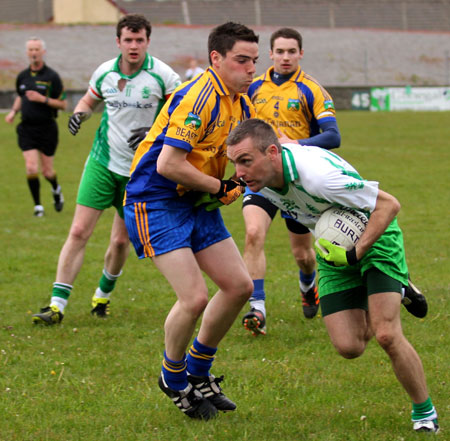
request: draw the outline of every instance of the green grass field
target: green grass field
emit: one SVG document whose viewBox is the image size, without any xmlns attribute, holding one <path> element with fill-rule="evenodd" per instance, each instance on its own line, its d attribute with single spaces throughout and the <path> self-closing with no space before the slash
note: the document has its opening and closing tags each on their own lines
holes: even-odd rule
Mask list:
<svg viewBox="0 0 450 441">
<path fill-rule="evenodd" d="M 87 247 L 84 265 L 76 282 L 63 324 L 50 328 L 34 327 L 30 315 L 48 304 L 59 252 L 71 224 L 79 178 L 98 123 L 98 115 L 85 123 L 75 139 L 66 130 L 67 114 L 60 115 L 61 139 L 55 162 L 67 204 L 60 214 L 53 210 L 49 183 L 40 181 L 46 216 L 40 219 L 32 217 L 33 207 L 26 183 L 22 156 L 17 146 L 14 128 L 0 119 L 0 174 L 2 183 L 0 229 L 0 441 L 156 440 L 167 441 L 191 440 L 238 441 L 242 440 L 399 441 L 422 439 L 427 436 L 412 433 L 410 400 L 394 377 L 387 355 L 372 340 L 363 356 L 351 361 L 339 357 L 330 343 L 321 319 L 304 320 L 299 297 L 297 270 L 289 248 L 285 225 L 276 217 L 266 247 L 268 262 L 267 279 L 268 336 L 254 338 L 243 329 L 238 319 L 220 346 L 213 373 L 225 376 L 224 390 L 238 405 L 238 410 L 206 423 L 187 419 L 159 390 L 157 384 L 163 348 L 163 322 L 175 298 L 169 286 L 149 260 L 139 261 L 132 251 L 112 300 L 112 314 L 108 320 L 95 320 L 90 314 L 90 300 L 101 273 L 113 212 L 106 211 Z M 440 415 L 441 439 L 449 439 L 450 385 L 449 266 L 449 144 L 450 134 L 449 113 L 374 113 L 339 112 L 338 119 L 344 141 L 338 153 L 351 162 L 366 179 L 379 180 L 383 189 L 394 194 L 403 205 L 398 219 L 404 231 L 409 265 L 414 280 L 428 297 L 429 315 L 420 321 L 402 310 L 404 332 L 422 357 L 432 398 Z M 239 202 L 222 210 L 225 220 L 239 247 L 243 247 L 244 231 Z"/>
</svg>

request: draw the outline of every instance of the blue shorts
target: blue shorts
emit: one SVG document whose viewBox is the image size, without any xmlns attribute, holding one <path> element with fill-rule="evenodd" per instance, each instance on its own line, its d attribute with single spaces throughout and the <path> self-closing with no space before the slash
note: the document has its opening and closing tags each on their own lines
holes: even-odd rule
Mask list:
<svg viewBox="0 0 450 441">
<path fill-rule="evenodd" d="M 225 226 L 219 208 L 209 212 L 201 207 L 194 207 L 190 201 L 180 198 L 150 202 L 142 202 L 130 204 L 124 207 L 125 221 L 129 236 L 139 258 L 154 257 L 181 248 L 190 248 L 196 253 L 209 246 L 226 239 L 231 236 Z"/>
</svg>

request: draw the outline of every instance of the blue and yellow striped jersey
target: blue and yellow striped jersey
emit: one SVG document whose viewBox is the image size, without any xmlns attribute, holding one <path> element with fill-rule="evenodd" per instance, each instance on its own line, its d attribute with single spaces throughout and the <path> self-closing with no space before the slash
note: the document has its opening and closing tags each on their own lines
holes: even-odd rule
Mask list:
<svg viewBox="0 0 450 441">
<path fill-rule="evenodd" d="M 262 75 L 255 79 L 249 89 L 248 94 L 256 109 L 257 117 L 269 123 L 275 130 L 279 129 L 291 139 L 302 139 L 311 137 L 320 133 L 319 122 L 336 121 L 334 105 L 332 98 L 324 88 L 312 77 L 308 75 L 299 67 L 289 80 L 280 85 L 275 84 L 271 78 L 272 66 Z"/>
<path fill-rule="evenodd" d="M 229 133 L 240 121 L 256 116 L 248 95 L 241 94 L 233 101 L 227 88 L 213 68 L 209 67 L 202 75 L 178 87 L 164 106 L 147 136 L 138 148 L 131 166 L 131 177 L 126 190 L 125 205 L 136 202 L 164 199 L 183 195 L 188 189 L 156 173 L 156 161 L 164 144 L 188 151 L 187 160 L 199 170 L 208 175 L 223 179 L 227 163 L 227 154 L 225 141 Z"/>
</svg>

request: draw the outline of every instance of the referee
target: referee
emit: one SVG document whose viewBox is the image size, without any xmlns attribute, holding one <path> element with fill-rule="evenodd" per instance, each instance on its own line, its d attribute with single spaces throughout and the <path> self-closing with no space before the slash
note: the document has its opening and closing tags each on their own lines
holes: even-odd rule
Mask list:
<svg viewBox="0 0 450 441">
<path fill-rule="evenodd" d="M 61 79 L 58 74 L 44 63 L 43 58 L 46 51 L 44 40 L 32 36 L 26 43 L 27 55 L 30 61 L 30 67 L 19 73 L 16 82 L 16 88 L 18 95 L 13 104 L 12 109 L 5 118 L 6 122 L 12 124 L 17 113 L 21 111 L 22 122 L 17 126 L 18 143 L 24 157 L 28 185 L 34 202 L 34 216 L 41 217 L 45 214 L 40 198 L 39 161 L 41 164 L 42 174 L 51 183 L 55 210 L 59 212 L 63 209 L 64 199 L 53 166 L 53 161 L 58 142 L 58 129 L 56 121 L 57 111 L 66 109 L 66 96 Z"/>
</svg>

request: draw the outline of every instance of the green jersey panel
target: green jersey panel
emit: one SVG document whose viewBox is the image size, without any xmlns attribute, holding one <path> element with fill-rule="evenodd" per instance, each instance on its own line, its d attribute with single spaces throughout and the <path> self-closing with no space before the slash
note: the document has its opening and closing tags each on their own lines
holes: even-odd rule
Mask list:
<svg viewBox="0 0 450 441">
<path fill-rule="evenodd" d="M 113 172 L 123 176 L 129 176 L 129 172 L 134 153 L 128 146 L 127 140 L 131 135 L 132 130 L 141 127 L 151 127 L 167 98 L 181 82 L 179 77 L 169 66 L 158 59 L 147 55 L 142 67 L 139 71 L 130 76 L 124 75 L 120 70 L 120 57 L 106 62 L 99 66 L 92 76 L 89 85 L 89 93 L 95 100 L 103 100 L 105 105 L 100 125 L 96 134 L 90 156 Z"/>
</svg>

